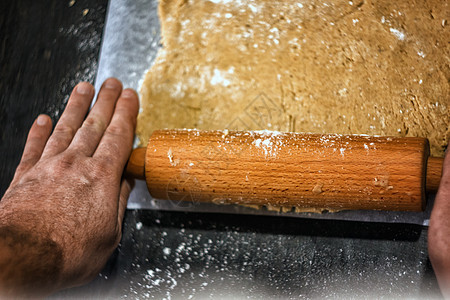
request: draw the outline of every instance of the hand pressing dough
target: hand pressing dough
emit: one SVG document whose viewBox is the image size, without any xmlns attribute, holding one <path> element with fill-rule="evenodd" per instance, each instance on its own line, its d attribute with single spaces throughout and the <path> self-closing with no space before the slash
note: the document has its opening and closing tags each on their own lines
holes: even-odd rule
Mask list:
<svg viewBox="0 0 450 300">
<path fill-rule="evenodd" d="M 249 130 L 263 129 L 304 132 L 426 137 L 430 140 L 432 156 L 442 156 L 449 140 L 450 68 L 449 2 L 440 0 L 426 1 L 311 1 L 188 0 L 161 0 L 159 7 L 163 45 L 154 64 L 146 75 L 141 90 L 142 111 L 138 118 L 137 132 L 142 145 L 146 144 L 152 130 L 164 128 L 232 129 Z"/>
</svg>

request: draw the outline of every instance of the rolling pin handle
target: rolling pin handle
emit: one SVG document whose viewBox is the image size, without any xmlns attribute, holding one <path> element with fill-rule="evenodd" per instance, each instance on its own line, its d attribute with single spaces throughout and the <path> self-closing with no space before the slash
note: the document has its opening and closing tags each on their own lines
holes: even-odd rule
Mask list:
<svg viewBox="0 0 450 300">
<path fill-rule="evenodd" d="M 128 161 L 125 171 L 125 176 L 137 179 L 145 180 L 145 164 L 146 148 L 142 147 L 144 148 L 137 148 L 133 150 Z"/>
<path fill-rule="evenodd" d="M 444 158 L 434 157 L 429 157 L 428 160 L 427 165 L 426 184 L 426 188 L 427 192 L 436 192 L 438 189 L 440 182 L 441 177 L 442 175 L 442 171 Z"/>
</svg>

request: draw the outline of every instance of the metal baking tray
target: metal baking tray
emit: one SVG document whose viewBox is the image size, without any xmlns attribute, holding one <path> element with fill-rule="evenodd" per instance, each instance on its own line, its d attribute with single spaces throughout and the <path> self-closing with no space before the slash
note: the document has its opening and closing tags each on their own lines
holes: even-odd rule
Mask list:
<svg viewBox="0 0 450 300">
<path fill-rule="evenodd" d="M 112 76 L 116 77 L 122 81 L 125 87 L 130 87 L 139 91 L 144 76 L 154 60 L 160 47 L 160 26 L 157 12 L 158 0 L 110 0 L 108 8 L 101 49 L 98 70 L 95 85 L 97 92 L 105 79 Z M 220 205 L 205 203 L 193 203 L 153 199 L 147 189 L 145 181 L 137 180 L 129 198 L 127 208 L 132 209 L 143 209 L 211 213 L 225 213 L 259 215 L 281 216 L 303 218 L 347 220 L 370 222 L 405 223 L 428 226 L 432 205 L 434 201 L 434 195 L 429 195 L 426 210 L 422 212 L 359 211 L 345 211 L 334 213 L 300 213 L 290 212 L 282 213 L 263 209 L 259 210 L 237 205 Z"/>
</svg>

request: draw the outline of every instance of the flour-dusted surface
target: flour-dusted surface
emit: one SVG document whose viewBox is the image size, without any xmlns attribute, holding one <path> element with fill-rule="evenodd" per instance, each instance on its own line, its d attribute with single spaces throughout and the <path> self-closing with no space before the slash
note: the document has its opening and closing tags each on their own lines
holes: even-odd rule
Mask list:
<svg viewBox="0 0 450 300">
<path fill-rule="evenodd" d="M 234 215 L 189 214 L 158 211 L 127 211 L 123 239 L 115 262 L 117 269 L 113 271 L 103 270 L 101 280 L 106 285 L 100 298 L 142 299 L 367 299 L 439 299 L 439 292 L 431 273 L 431 266 L 427 261 L 426 244 L 426 235 L 416 226 L 375 223 L 362 223 L 316 220 L 248 216 L 244 218 Z"/>
<path fill-rule="evenodd" d="M 139 115 L 138 132 L 142 145 L 146 143 L 153 129 L 174 128 L 275 130 L 322 133 L 343 133 L 400 136 L 420 136 L 430 138 L 432 155 L 442 156 L 449 137 L 448 123 L 449 89 L 449 46 L 448 3 L 444 1 L 421 2 L 417 1 L 335 1 L 324 2 L 310 1 L 281 1 L 175 0 L 159 2 L 163 46 L 153 66 L 147 74 L 141 89 L 143 112 Z"/>
</svg>

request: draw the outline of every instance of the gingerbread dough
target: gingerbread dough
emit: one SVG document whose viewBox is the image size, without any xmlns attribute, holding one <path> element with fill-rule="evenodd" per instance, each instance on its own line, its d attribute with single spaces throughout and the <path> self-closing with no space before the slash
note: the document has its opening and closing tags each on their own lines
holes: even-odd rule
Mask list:
<svg viewBox="0 0 450 300">
<path fill-rule="evenodd" d="M 154 64 L 146 75 L 141 90 L 142 111 L 139 116 L 137 132 L 142 145 L 146 144 L 152 130 L 164 128 L 231 129 L 250 130 L 262 129 L 304 132 L 427 137 L 430 141 L 432 155 L 442 156 L 449 139 L 449 84 L 450 80 L 449 53 L 450 34 L 448 21 L 450 8 L 448 1 L 386 1 L 332 1 L 209 0 L 161 0 L 159 7 L 163 45 Z"/>
</svg>

